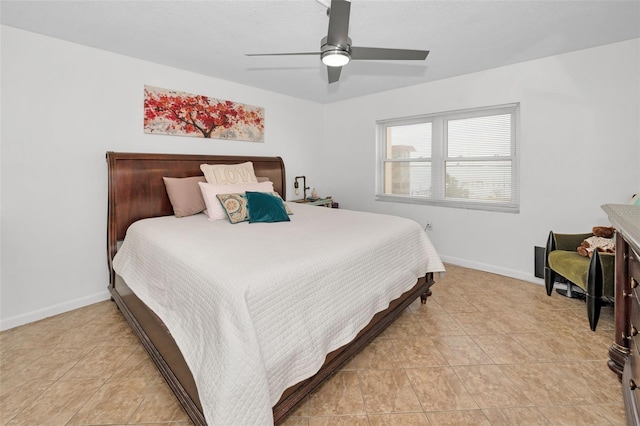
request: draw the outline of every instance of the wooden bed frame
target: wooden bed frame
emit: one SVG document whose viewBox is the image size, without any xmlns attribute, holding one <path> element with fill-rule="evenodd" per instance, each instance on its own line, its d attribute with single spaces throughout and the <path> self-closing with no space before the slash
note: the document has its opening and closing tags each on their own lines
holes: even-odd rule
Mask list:
<svg viewBox="0 0 640 426">
<path fill-rule="evenodd" d="M 256 176 L 268 177 L 274 184 L 274 189 L 286 200 L 286 181 L 284 163 L 280 157 L 225 156 L 127 153 L 107 152 L 108 174 L 108 203 L 107 248 L 110 277 L 109 289 L 112 297 L 195 425 L 206 425 L 194 379 L 178 347 L 162 322 L 129 288 L 122 278 L 114 272 L 112 262 L 119 244 L 124 238 L 127 228 L 135 221 L 146 218 L 173 215 L 173 210 L 167 195 L 162 177 L 185 177 L 202 175 L 199 164 L 234 164 L 249 161 L 253 162 Z M 398 317 L 419 296 L 423 304 L 431 293 L 430 288 L 433 283 L 433 273 L 419 279 L 414 287 L 392 302 L 386 310 L 378 313 L 352 342 L 328 354 L 322 367 L 315 375 L 287 389 L 273 408 L 274 422 L 280 421 L 302 400 L 352 356 L 372 340 Z"/>
</svg>

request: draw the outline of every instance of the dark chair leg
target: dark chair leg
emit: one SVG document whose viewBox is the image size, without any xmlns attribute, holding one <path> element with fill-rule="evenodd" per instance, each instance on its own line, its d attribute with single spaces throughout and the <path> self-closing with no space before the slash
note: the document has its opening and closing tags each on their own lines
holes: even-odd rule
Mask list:
<svg viewBox="0 0 640 426">
<path fill-rule="evenodd" d="M 547 267 L 545 267 L 544 272 L 544 276 L 546 292 L 548 296 L 552 296 L 551 295 L 553 289 L 556 276 L 555 272 L 551 269 Z"/>
<path fill-rule="evenodd" d="M 602 270 L 599 253 L 596 249 L 590 261 L 587 279 L 587 310 L 590 327 L 592 331 L 595 331 L 599 319 L 602 303 L 602 293 L 603 281 Z"/>
<path fill-rule="evenodd" d="M 593 297 L 588 294 L 586 300 L 587 306 L 587 310 L 588 318 L 591 330 L 595 332 L 599 318 L 601 310 L 602 303 L 602 299 L 599 297 Z"/>
<path fill-rule="evenodd" d="M 545 249 L 545 262 L 544 275 L 545 285 L 546 291 L 548 296 L 551 296 L 556 276 L 555 272 L 549 266 L 549 262 L 548 258 L 550 253 L 556 249 L 556 244 L 554 236 L 553 231 L 551 231 L 548 237 Z"/>
</svg>

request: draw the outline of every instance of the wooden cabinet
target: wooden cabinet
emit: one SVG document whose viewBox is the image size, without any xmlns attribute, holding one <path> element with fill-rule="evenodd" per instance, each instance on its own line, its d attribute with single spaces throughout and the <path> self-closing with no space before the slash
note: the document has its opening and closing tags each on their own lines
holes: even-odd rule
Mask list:
<svg viewBox="0 0 640 426">
<path fill-rule="evenodd" d="M 603 210 L 609 215 L 609 219 L 616 230 L 615 305 L 615 333 L 614 342 L 609 351 L 609 366 L 621 379 L 627 421 L 628 425 L 640 425 L 640 277 L 640 207 L 628 205 L 603 205 Z"/>
<path fill-rule="evenodd" d="M 630 317 L 628 334 L 629 348 L 629 353 L 624 366 L 622 379 L 623 393 L 628 424 L 636 425 L 640 425 L 640 389 L 637 389 L 640 384 L 640 336 L 638 335 L 640 328 L 640 287 L 638 286 L 640 282 L 640 259 L 637 252 L 630 246 L 628 253 L 627 263 L 628 283 L 631 290 Z"/>
</svg>

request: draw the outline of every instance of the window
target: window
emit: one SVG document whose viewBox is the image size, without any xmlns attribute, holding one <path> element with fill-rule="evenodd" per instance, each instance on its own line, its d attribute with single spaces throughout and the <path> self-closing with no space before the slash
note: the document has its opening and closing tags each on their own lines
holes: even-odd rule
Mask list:
<svg viewBox="0 0 640 426">
<path fill-rule="evenodd" d="M 377 125 L 379 150 L 376 199 L 381 200 L 511 212 L 517 213 L 519 209 L 518 197 L 517 144 L 519 104 L 506 105 L 378 121 Z"/>
</svg>

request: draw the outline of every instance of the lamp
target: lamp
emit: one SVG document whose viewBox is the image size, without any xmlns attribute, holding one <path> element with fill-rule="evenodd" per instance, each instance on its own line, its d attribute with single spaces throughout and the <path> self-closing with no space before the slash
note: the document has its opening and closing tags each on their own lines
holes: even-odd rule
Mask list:
<svg viewBox="0 0 640 426">
<path fill-rule="evenodd" d="M 306 190 L 310 188 L 306 186 L 306 176 L 296 176 L 295 179 L 294 183 L 295 193 L 297 195 L 299 195 L 299 185 L 298 180 L 300 179 L 304 180 L 302 185 L 303 189 L 303 198 L 301 199 L 305 200 L 307 198 L 306 195 Z"/>
<path fill-rule="evenodd" d="M 346 65 L 350 60 L 350 56 L 348 52 L 340 49 L 333 49 L 322 52 L 321 57 L 322 62 L 326 65 L 332 67 L 340 67 Z"/>
</svg>

